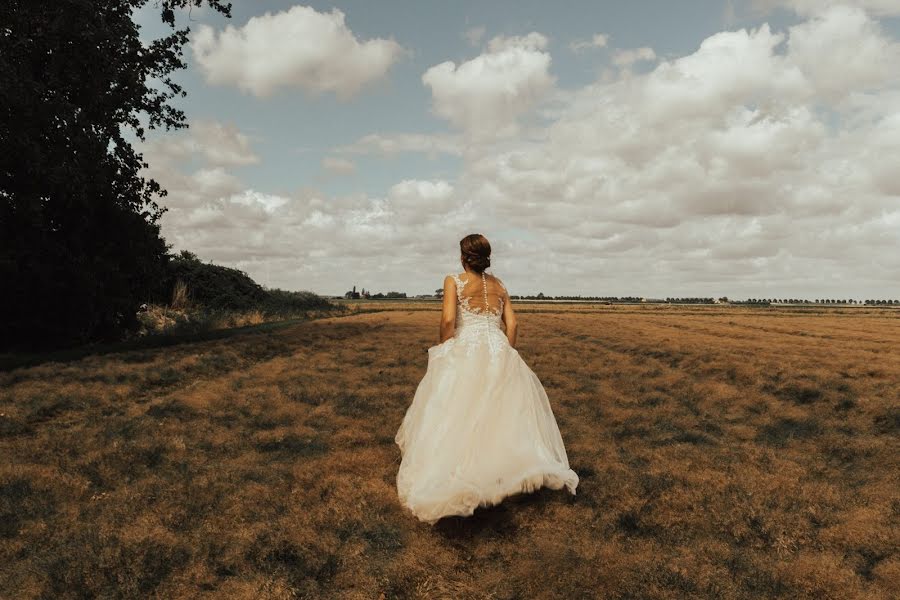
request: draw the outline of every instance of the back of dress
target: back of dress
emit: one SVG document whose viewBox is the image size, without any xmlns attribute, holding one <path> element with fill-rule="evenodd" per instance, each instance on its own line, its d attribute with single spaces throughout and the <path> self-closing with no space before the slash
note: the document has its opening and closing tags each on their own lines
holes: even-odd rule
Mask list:
<svg viewBox="0 0 900 600">
<path fill-rule="evenodd" d="M 508 295 L 505 287 L 500 279 L 486 273 L 476 274 L 467 272 L 460 274 L 450 274 L 454 281 L 457 293 L 457 313 L 455 337 L 467 350 L 466 354 L 471 356 L 479 345 L 485 344 L 490 351 L 490 357 L 493 361 L 505 347 L 509 346 L 508 340 L 502 328 L 502 317 L 505 304 L 508 300 Z"/>
<path fill-rule="evenodd" d="M 491 315 L 498 317 L 502 317 L 505 302 L 508 296 L 505 286 L 499 278 L 483 272 L 479 275 L 467 272 L 460 274 L 449 274 L 454 280 L 456 286 L 458 301 L 458 305 L 462 311 L 472 314 L 484 316 Z"/>
</svg>

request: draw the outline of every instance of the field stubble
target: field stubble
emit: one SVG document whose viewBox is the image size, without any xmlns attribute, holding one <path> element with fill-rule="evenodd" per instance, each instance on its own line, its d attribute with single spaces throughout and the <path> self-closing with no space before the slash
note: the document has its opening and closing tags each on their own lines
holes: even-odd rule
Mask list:
<svg viewBox="0 0 900 600">
<path fill-rule="evenodd" d="M 364 305 L 365 312 L 221 339 L 55 362 L 0 373 L 0 588 L 14 597 L 405 598 L 893 598 L 899 593 L 900 320 L 890 311 L 868 310 L 803 312 L 771 309 L 521 305 L 519 351 L 546 386 L 572 465 L 581 478 L 577 496 L 551 490 L 516 496 L 467 518 L 446 518 L 433 527 L 419 523 L 398 504 L 394 483 L 400 454 L 392 439 L 425 369 L 427 347 L 436 343 L 438 307 L 435 303 Z"/>
</svg>

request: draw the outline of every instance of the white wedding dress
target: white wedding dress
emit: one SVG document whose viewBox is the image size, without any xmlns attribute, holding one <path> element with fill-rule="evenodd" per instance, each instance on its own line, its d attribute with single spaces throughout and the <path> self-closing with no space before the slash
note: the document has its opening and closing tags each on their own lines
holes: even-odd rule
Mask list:
<svg viewBox="0 0 900 600">
<path fill-rule="evenodd" d="M 431 525 L 449 515 L 470 516 L 477 507 L 499 504 L 505 497 L 522 492 L 531 492 L 543 486 L 553 489 L 567 488 L 574 495 L 579 476 L 570 468 L 566 451 L 546 393 L 538 378 L 508 341 L 502 328 L 503 296 L 508 297 L 505 286 L 496 278 L 503 295 L 494 293 L 500 307 L 489 305 L 486 279 L 472 273 L 450 274 L 455 283 L 457 298 L 456 330 L 454 336 L 428 350 L 427 369 L 395 437 L 402 458 L 397 477 L 398 498 L 417 518 Z"/>
</svg>

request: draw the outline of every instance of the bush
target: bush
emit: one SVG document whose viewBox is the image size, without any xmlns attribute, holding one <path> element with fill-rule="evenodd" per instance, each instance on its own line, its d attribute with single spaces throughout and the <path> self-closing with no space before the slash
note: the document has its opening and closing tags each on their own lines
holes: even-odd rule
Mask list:
<svg viewBox="0 0 900 600">
<path fill-rule="evenodd" d="M 266 290 L 267 296 L 261 308 L 268 315 L 289 314 L 315 309 L 326 309 L 334 306 L 329 300 L 312 292 L 306 291 L 293 292 L 277 289 Z"/>
<path fill-rule="evenodd" d="M 289 315 L 316 309 L 327 309 L 335 307 L 329 300 L 309 291 L 288 291 L 277 289 L 266 289 L 258 284 L 243 271 L 200 261 L 196 255 L 187 251 L 183 251 L 168 262 L 166 280 L 163 295 L 157 300 L 181 311 L 192 307 L 208 312 L 259 311 L 267 315 Z"/>
<path fill-rule="evenodd" d="M 200 261 L 192 252 L 183 251 L 170 260 L 167 269 L 166 292 L 163 300 L 184 306 L 188 304 L 198 304 L 208 309 L 219 310 L 247 310 L 258 307 L 267 300 L 268 294 L 265 289 L 254 281 L 243 271 Z"/>
<path fill-rule="evenodd" d="M 290 291 L 263 288 L 242 271 L 201 261 L 192 252 L 182 251 L 179 255 L 169 257 L 165 276 L 153 303 L 146 306 L 137 314 L 140 325 L 139 336 L 151 334 L 190 334 L 213 330 L 255 325 L 274 320 L 284 320 L 307 315 L 314 311 L 344 311 L 345 307 L 335 305 L 327 299 L 309 291 Z"/>
</svg>

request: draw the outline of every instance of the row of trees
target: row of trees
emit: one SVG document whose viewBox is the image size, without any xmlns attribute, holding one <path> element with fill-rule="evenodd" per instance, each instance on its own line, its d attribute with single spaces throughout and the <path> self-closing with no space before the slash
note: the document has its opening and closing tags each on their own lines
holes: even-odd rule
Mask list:
<svg viewBox="0 0 900 600">
<path fill-rule="evenodd" d="M 670 303 L 687 304 L 710 304 L 715 302 L 713 298 L 709 297 L 686 297 L 684 298 L 666 298 L 666 302 Z"/>
<path fill-rule="evenodd" d="M 627 303 L 640 302 L 660 302 L 678 304 L 710 304 L 717 303 L 750 304 L 771 304 L 775 303 L 794 304 L 832 304 L 837 305 L 841 304 L 870 305 L 895 305 L 900 306 L 900 300 L 866 300 L 862 301 L 849 299 L 845 300 L 821 299 L 812 300 L 800 299 L 759 299 L 753 298 L 745 300 L 730 300 L 724 296 L 717 299 L 710 297 L 668 297 L 663 300 L 649 299 L 641 297 L 626 296 L 622 297 L 616 296 L 546 296 L 542 293 L 535 295 L 511 295 L 510 298 L 514 300 L 518 299 L 537 300 L 545 299 L 550 300 L 565 300 L 615 302 Z"/>
<path fill-rule="evenodd" d="M 541 292 L 536 295 L 509 295 L 512 300 L 520 299 L 533 300 L 564 300 L 614 302 L 641 302 L 642 297 L 617 297 L 607 296 L 609 297 L 593 296 L 571 295 L 551 296 L 545 295 Z"/>
<path fill-rule="evenodd" d="M 748 299 L 745 303 L 764 303 L 769 304 L 773 303 L 794 304 L 832 304 L 855 305 L 900 305 L 900 300 L 879 300 L 867 299 L 862 301 L 851 299 L 817 299 L 813 300 L 803 299 Z"/>
<path fill-rule="evenodd" d="M 164 209 L 155 202 L 166 193 L 156 181 L 141 176 L 147 165 L 132 145 L 134 138 L 144 141 L 146 129 L 187 127 L 184 113 L 168 103 L 173 98 L 186 95 L 170 74 L 185 67 L 182 57 L 189 29 L 175 29 L 175 11 L 204 3 L 230 18 L 230 5 L 216 0 L 155 0 L 162 20 L 172 28 L 172 34 L 144 45 L 132 14 L 149 0 L 114 0 L 86 3 L 82 0 L 6 0 L 0 4 L 0 280 L 5 288 L 0 297 L 0 346 L 6 348 L 61 346 L 116 337 L 137 327 L 136 309 L 143 303 L 163 293 L 170 256 L 158 224 Z"/>
<path fill-rule="evenodd" d="M 356 290 L 356 285 L 353 289 L 347 292 L 343 296 L 344 299 L 374 299 L 397 298 L 407 298 L 407 294 L 403 292 L 390 291 L 386 293 L 380 292 L 374 294 L 369 290 L 363 288 L 358 293 Z"/>
</svg>

